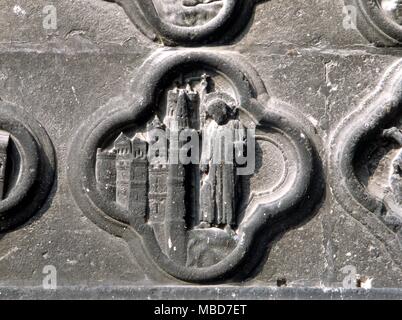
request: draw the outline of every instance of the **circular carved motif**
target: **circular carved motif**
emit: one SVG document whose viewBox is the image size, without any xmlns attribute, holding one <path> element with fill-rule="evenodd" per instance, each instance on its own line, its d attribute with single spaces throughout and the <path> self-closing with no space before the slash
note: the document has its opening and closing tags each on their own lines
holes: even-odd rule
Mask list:
<svg viewBox="0 0 402 320">
<path fill-rule="evenodd" d="M 22 109 L 13 105 L 2 102 L 0 104 L 0 231 L 6 230 L 16 226 L 26 220 L 38 210 L 47 196 L 53 183 L 55 164 L 53 148 L 49 139 L 43 128 Z"/>
</svg>

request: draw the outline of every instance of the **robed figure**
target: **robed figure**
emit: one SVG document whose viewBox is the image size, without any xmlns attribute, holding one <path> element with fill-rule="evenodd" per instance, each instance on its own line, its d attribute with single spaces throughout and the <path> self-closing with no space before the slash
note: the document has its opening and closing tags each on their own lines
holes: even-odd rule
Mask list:
<svg viewBox="0 0 402 320">
<path fill-rule="evenodd" d="M 227 104 L 224 100 L 218 99 L 210 102 L 206 108 L 206 116 L 210 119 L 206 123 L 203 130 L 203 140 L 200 166 L 201 174 L 201 178 L 200 203 L 201 207 L 200 214 L 200 227 L 204 228 L 213 226 L 222 227 L 226 229 L 231 230 L 235 223 L 236 200 L 238 192 L 238 176 L 236 172 L 236 153 L 243 153 L 243 148 L 245 144 L 245 129 L 239 120 L 236 119 L 236 111 Z"/>
</svg>

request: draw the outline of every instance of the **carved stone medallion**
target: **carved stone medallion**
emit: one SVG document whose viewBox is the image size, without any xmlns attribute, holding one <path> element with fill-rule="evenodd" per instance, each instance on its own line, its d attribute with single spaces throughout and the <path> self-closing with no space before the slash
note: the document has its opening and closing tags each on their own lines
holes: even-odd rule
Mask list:
<svg viewBox="0 0 402 320">
<path fill-rule="evenodd" d="M 224 43 L 239 32 L 242 27 L 248 23 L 255 1 L 253 0 L 140 0 L 112 0 L 122 6 L 129 17 L 138 28 L 147 36 L 153 40 L 166 44 L 173 45 L 192 45 L 217 42 Z"/>
<path fill-rule="evenodd" d="M 402 0 L 345 0 L 345 4 L 353 6 L 353 10 L 349 12 L 353 17 L 353 21 L 357 13 L 356 21 L 357 27 L 362 34 L 370 41 L 376 44 L 389 46 L 396 45 L 400 45 L 402 42 Z"/>
<path fill-rule="evenodd" d="M 14 227 L 24 222 L 36 212 L 39 210 L 44 201 L 47 197 L 53 182 L 55 170 L 55 159 L 52 145 L 46 133 L 39 123 L 19 107 L 4 102 L 0 102 L 0 231 L 4 231 Z"/>
<path fill-rule="evenodd" d="M 71 155 L 70 180 L 71 190 L 84 213 L 100 226 L 116 235 L 128 238 L 127 233 L 133 233 L 141 238 L 145 251 L 161 269 L 179 279 L 196 282 L 217 280 L 232 274 L 252 250 L 259 232 L 297 209 L 309 190 L 313 164 L 313 151 L 307 134 L 301 127 L 301 123 L 284 103 L 270 98 L 257 73 L 239 57 L 223 53 L 187 50 L 175 51 L 168 50 L 153 55 L 137 73 L 143 77 L 133 88 L 134 95 L 129 107 L 123 106 L 101 108 L 86 125 L 81 128 L 73 144 Z"/>
</svg>

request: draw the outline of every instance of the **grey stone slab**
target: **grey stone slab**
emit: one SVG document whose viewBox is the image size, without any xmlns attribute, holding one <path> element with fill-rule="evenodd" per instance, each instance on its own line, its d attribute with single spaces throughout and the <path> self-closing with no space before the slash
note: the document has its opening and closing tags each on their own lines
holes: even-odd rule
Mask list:
<svg viewBox="0 0 402 320">
<path fill-rule="evenodd" d="M 346 2 L 356 8 L 357 28 L 345 29 L 344 1 L 315 0 L 223 1 L 238 19 L 220 12 L 221 1 L 195 6 L 187 4 L 182 14 L 173 4 L 155 13 L 141 0 L 108 2 L 100 0 L 52 1 L 57 11 L 57 30 L 43 29 L 46 1 L 5 1 L 0 10 L 0 153 L 7 155 L 4 192 L 0 192 L 0 291 L 2 299 L 77 298 L 158 299 L 162 298 L 229 299 L 399 299 L 402 279 L 400 238 L 398 136 L 400 117 L 401 52 L 398 37 L 359 6 L 359 0 Z M 144 155 L 157 142 L 152 135 L 155 129 L 168 133 L 188 131 L 210 143 L 200 154 L 209 161 L 206 165 L 156 164 Z M 215 143 L 219 134 L 237 129 L 256 129 L 256 146 L 248 144 L 252 139 L 233 135 L 238 143 L 257 155 L 255 175 L 236 179 L 234 174 L 241 164 L 217 165 L 205 154 L 223 152 Z M 41 284 L 46 280 L 51 265 L 57 270 L 57 291 L 41 290 Z M 2 132 L 10 135 L 10 145 L 2 143 Z M 361 286 L 368 289 L 345 290 L 346 285 Z M 392 135 L 384 137 L 383 129 L 395 128 Z M 367 29 L 367 21 L 377 22 L 375 30 Z M 175 149 L 169 140 L 169 160 Z M 190 24 L 183 33 L 182 24 Z"/>
</svg>

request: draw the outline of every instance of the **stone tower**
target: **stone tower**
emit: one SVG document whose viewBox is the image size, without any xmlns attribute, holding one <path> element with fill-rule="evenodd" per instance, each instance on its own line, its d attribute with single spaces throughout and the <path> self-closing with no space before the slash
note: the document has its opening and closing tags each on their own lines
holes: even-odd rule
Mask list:
<svg viewBox="0 0 402 320">
<path fill-rule="evenodd" d="M 145 218 L 147 210 L 147 173 L 148 169 L 147 152 L 147 143 L 138 136 L 136 136 L 132 142 L 125 134 L 121 133 L 115 142 L 116 160 L 116 202 L 125 209 L 129 210 L 133 217 L 140 218 Z"/>
<path fill-rule="evenodd" d="M 132 169 L 133 157 L 131 141 L 127 136 L 121 133 L 115 142 L 116 158 L 116 202 L 125 209 L 129 209 L 130 180 L 132 176 Z"/>
<path fill-rule="evenodd" d="M 167 242 L 165 237 L 164 226 L 166 208 L 167 186 L 167 177 L 168 171 L 167 160 L 168 156 L 166 135 L 164 126 L 157 115 L 155 118 L 147 127 L 147 139 L 149 146 L 149 191 L 148 195 L 149 207 L 149 221 L 152 225 L 159 243 L 160 243 L 162 250 L 166 252 L 167 248 Z"/>
<path fill-rule="evenodd" d="M 104 194 L 108 200 L 112 201 L 116 201 L 116 152 L 103 151 L 100 149 L 98 149 L 97 154 L 96 167 L 95 171 L 96 175 L 97 186 L 98 190 Z"/>
<path fill-rule="evenodd" d="M 175 105 L 168 105 L 168 109 L 173 110 L 173 114 L 171 114 L 170 128 L 169 161 L 167 187 L 167 199 L 165 221 L 165 233 L 168 244 L 168 254 L 170 258 L 178 263 L 185 264 L 186 260 L 187 239 L 185 218 L 186 212 L 186 190 L 185 186 L 186 181 L 185 166 L 178 161 L 178 157 L 179 151 L 184 143 L 179 141 L 178 137 L 181 131 L 189 127 L 187 95 L 185 90 L 179 89 Z"/>
<path fill-rule="evenodd" d="M 133 159 L 130 172 L 131 174 L 130 178 L 129 201 L 129 210 L 132 215 L 137 218 L 145 219 L 147 212 L 147 193 L 148 171 L 147 148 L 147 143 L 143 139 L 136 135 L 132 144 L 133 155 Z"/>
</svg>

